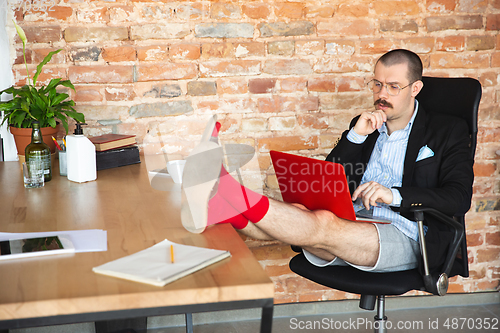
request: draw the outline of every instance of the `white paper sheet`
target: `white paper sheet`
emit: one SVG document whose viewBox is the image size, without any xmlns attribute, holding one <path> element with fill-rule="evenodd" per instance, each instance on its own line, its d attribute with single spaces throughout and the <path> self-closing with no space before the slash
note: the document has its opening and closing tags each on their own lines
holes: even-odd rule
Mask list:
<svg viewBox="0 0 500 333">
<path fill-rule="evenodd" d="M 93 268 L 96 273 L 115 277 L 153 285 L 160 287 L 231 256 L 228 251 L 217 250 L 185 245 L 174 243 L 168 240 L 165 240 L 149 248 Z M 171 261 L 171 245 L 173 246 L 174 252 L 174 262 Z"/>
<path fill-rule="evenodd" d="M 99 229 L 93 229 L 91 230 L 84 230 L 62 231 L 42 232 L 20 233 L 10 233 L 0 232 L 0 241 L 15 239 L 28 238 L 47 237 L 59 235 L 68 235 L 73 243 L 76 252 L 96 252 L 107 251 L 107 231 Z"/>
</svg>

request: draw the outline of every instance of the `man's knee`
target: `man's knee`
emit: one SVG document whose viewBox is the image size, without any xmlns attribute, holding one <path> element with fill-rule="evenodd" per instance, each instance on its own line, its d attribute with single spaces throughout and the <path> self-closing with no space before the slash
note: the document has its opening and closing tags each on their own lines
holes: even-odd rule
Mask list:
<svg viewBox="0 0 500 333">
<path fill-rule="evenodd" d="M 318 222 L 318 226 L 321 230 L 325 230 L 330 227 L 331 227 L 338 222 L 339 218 L 333 213 L 329 211 L 325 210 L 317 210 L 312 212 L 316 215 L 316 217 Z"/>
</svg>

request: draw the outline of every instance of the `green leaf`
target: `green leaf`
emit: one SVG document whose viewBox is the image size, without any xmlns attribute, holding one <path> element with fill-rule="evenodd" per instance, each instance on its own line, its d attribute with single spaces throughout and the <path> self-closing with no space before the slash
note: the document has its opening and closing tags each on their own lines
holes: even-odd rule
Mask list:
<svg viewBox="0 0 500 333">
<path fill-rule="evenodd" d="M 46 87 L 42 86 L 39 91 L 45 94 L 48 92 L 49 93 L 55 92 L 55 86 L 56 88 L 61 80 L 61 78 L 55 78 L 57 79 L 52 79 Z"/>
<path fill-rule="evenodd" d="M 59 49 L 55 51 L 52 51 L 48 54 L 47 55 L 37 67 L 37 68 L 36 72 L 33 78 L 33 86 L 37 85 L 36 84 L 37 79 L 41 72 L 44 65 L 48 63 L 51 59 L 53 55 L 58 53 L 63 49 Z"/>
<path fill-rule="evenodd" d="M 68 133 L 69 129 L 68 123 L 67 121 L 67 117 L 63 114 L 59 112 L 56 113 L 56 118 L 61 122 L 64 128 L 66 133 Z"/>
<path fill-rule="evenodd" d="M 47 120 L 49 125 L 54 128 L 55 128 L 57 124 L 54 118 L 48 118 Z"/>
<path fill-rule="evenodd" d="M 69 97 L 69 95 L 67 94 L 59 94 L 52 99 L 51 104 L 51 105 L 55 105 L 59 104 Z"/>
<path fill-rule="evenodd" d="M 62 85 L 73 90 L 74 91 L 75 91 L 75 87 L 74 86 L 70 81 L 71 80 L 65 80 L 60 82 L 60 85 Z"/>
<path fill-rule="evenodd" d="M 78 122 L 83 123 L 85 122 L 85 118 L 84 114 L 74 111 L 64 111 L 68 116 L 74 119 Z"/>
</svg>

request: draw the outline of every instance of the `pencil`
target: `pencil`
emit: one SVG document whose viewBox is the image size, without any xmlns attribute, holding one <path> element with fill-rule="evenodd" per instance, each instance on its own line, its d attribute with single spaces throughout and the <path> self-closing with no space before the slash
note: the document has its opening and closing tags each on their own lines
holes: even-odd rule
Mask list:
<svg viewBox="0 0 500 333">
<path fill-rule="evenodd" d="M 171 263 L 174 263 L 175 262 L 174 257 L 174 250 L 173 245 L 170 245 L 170 249 Z"/>
<path fill-rule="evenodd" d="M 54 137 L 52 135 L 52 140 L 53 140 L 55 144 L 58 149 L 58 150 L 62 150 L 61 146 L 60 146 Z"/>
</svg>

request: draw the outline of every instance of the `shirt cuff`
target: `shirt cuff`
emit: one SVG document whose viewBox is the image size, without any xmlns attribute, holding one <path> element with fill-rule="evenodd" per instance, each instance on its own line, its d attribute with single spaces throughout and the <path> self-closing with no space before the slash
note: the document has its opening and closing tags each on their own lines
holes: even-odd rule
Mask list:
<svg viewBox="0 0 500 333">
<path fill-rule="evenodd" d="M 367 136 L 360 135 L 355 132 L 354 129 L 351 129 L 348 133 L 347 135 L 347 139 L 351 142 L 356 144 L 360 144 L 364 142 L 366 140 Z"/>
<path fill-rule="evenodd" d="M 399 191 L 399 190 L 392 188 L 390 189 L 393 195 L 393 199 L 390 205 L 390 206 L 399 207 L 401 207 L 400 206 L 402 199 L 401 195 Z"/>
</svg>

